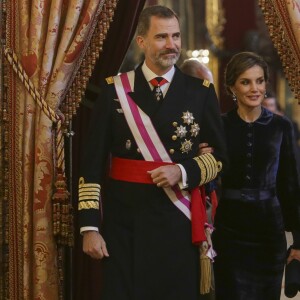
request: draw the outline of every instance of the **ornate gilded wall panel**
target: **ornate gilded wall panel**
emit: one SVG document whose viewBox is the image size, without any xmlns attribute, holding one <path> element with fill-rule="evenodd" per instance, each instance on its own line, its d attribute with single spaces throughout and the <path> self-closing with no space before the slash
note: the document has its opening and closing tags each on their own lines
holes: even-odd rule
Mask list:
<svg viewBox="0 0 300 300">
<path fill-rule="evenodd" d="M 209 66 L 214 76 L 214 83 L 217 91 L 219 91 L 219 60 L 215 52 L 222 49 L 223 49 L 224 39 L 222 33 L 223 33 L 224 25 L 226 21 L 225 19 L 225 15 L 221 0 L 206 0 L 206 25 L 212 44 L 210 47 L 216 50 L 216 51 L 211 51 L 210 58 Z"/>
</svg>

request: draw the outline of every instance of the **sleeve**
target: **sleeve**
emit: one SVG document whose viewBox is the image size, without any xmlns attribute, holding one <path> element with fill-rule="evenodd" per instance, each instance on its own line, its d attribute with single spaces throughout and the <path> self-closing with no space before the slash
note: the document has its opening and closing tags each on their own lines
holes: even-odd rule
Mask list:
<svg viewBox="0 0 300 300">
<path fill-rule="evenodd" d="M 218 173 L 226 168 L 228 161 L 226 149 L 225 137 L 218 100 L 213 86 L 211 83 L 206 97 L 202 112 L 203 116 L 201 124 L 201 138 L 200 142 L 205 142 L 209 144 L 209 146 L 214 148 L 214 152 L 197 156 L 192 159 L 182 162 L 181 162 L 187 173 L 189 190 L 197 186 L 200 186 L 209 182 L 217 177 Z"/>
<path fill-rule="evenodd" d="M 299 249 L 300 251 L 300 231 L 292 231 L 293 241 L 293 248 L 295 249 Z"/>
<path fill-rule="evenodd" d="M 100 228 L 101 220 L 101 186 L 107 172 L 109 152 L 110 152 L 111 138 L 111 107 L 112 103 L 109 91 L 112 88 L 106 82 L 101 89 L 102 91 L 100 95 L 97 99 L 91 113 L 91 119 L 88 132 L 84 139 L 83 153 L 80 166 L 80 172 L 78 190 L 79 199 L 78 204 L 78 215 L 79 227 L 89 227 Z"/>
<path fill-rule="evenodd" d="M 281 204 L 283 215 L 284 220 L 287 231 L 300 231 L 300 194 L 299 171 L 297 166 L 296 153 L 296 148 L 292 125 L 290 121 L 286 119 L 282 119 L 285 120 L 284 124 L 284 128 L 281 147 L 280 150 L 280 156 L 278 172 L 277 177 L 277 193 Z"/>
</svg>

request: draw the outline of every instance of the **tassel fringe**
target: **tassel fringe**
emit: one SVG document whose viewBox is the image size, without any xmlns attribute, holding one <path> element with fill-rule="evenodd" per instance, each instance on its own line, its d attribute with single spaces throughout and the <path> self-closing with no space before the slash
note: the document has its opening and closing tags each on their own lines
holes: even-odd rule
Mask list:
<svg viewBox="0 0 300 300">
<path fill-rule="evenodd" d="M 207 242 L 203 242 L 199 249 L 200 253 L 200 268 L 201 272 L 200 281 L 200 294 L 204 295 L 209 293 L 211 289 L 212 285 L 212 264 L 210 259 L 206 254 L 208 250 L 208 244 Z"/>
</svg>

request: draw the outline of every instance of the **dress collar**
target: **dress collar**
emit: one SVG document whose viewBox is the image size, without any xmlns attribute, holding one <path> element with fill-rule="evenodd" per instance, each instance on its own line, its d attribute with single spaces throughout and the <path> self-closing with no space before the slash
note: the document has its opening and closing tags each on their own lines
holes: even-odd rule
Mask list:
<svg viewBox="0 0 300 300">
<path fill-rule="evenodd" d="M 244 124 L 250 124 L 248 123 L 257 124 L 265 125 L 269 124 L 272 119 L 274 114 L 270 111 L 263 107 L 262 108 L 261 114 L 258 119 L 253 122 L 247 122 L 240 118 L 240 117 L 237 112 L 237 108 L 234 109 L 229 113 L 232 114 L 235 120 Z"/>
</svg>

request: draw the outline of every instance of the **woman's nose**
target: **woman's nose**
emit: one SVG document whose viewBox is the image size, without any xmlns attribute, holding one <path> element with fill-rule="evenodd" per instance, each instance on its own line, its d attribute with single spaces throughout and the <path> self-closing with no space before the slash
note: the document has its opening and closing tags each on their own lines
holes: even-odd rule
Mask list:
<svg viewBox="0 0 300 300">
<path fill-rule="evenodd" d="M 256 83 L 252 83 L 251 86 L 251 90 L 257 91 L 258 89 L 258 87 Z"/>
</svg>

